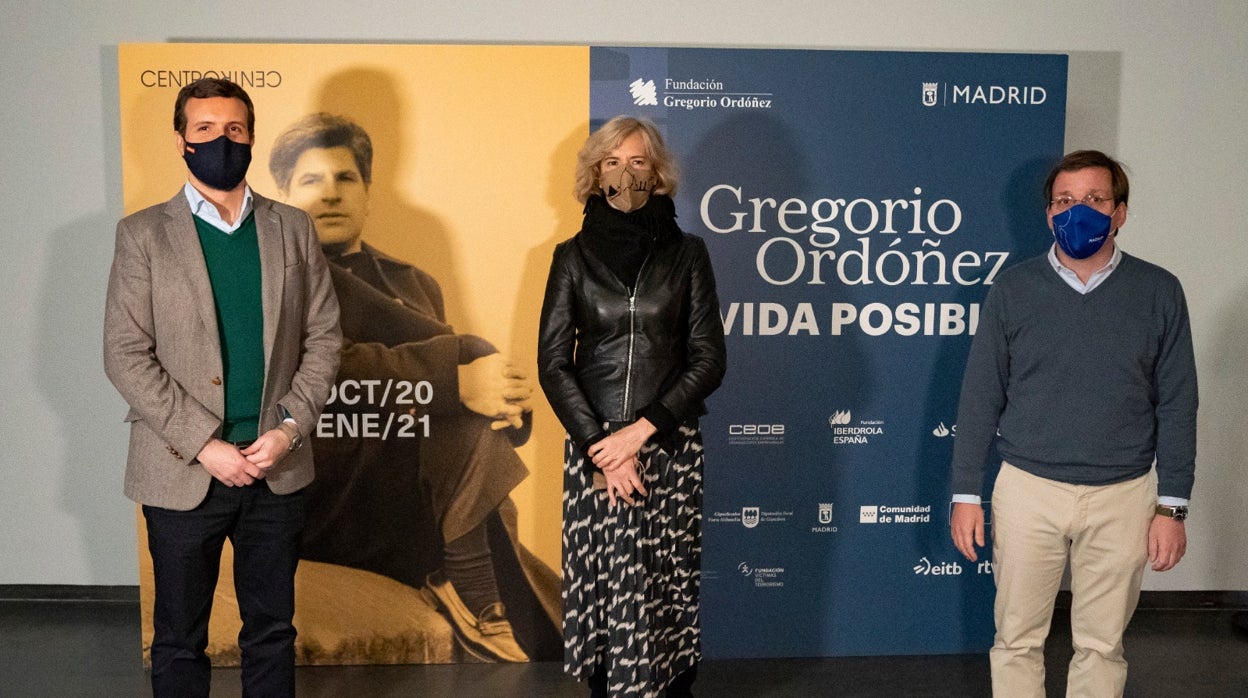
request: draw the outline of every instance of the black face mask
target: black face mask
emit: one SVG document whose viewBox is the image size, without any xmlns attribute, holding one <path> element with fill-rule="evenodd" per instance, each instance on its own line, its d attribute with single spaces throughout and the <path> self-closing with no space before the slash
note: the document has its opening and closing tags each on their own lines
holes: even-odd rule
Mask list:
<svg viewBox="0 0 1248 698">
<path fill-rule="evenodd" d="M 183 157 L 193 175 L 206 185 L 220 191 L 231 191 L 243 181 L 251 161 L 251 144 L 231 141 L 227 136 L 223 135 L 213 140 L 199 143 L 185 142 Z"/>
</svg>

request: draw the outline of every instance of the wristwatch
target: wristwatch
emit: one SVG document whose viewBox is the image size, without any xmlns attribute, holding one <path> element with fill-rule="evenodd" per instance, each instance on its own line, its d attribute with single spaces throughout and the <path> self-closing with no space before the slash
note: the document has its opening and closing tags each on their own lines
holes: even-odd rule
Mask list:
<svg viewBox="0 0 1248 698">
<path fill-rule="evenodd" d="M 302 445 L 302 437 L 298 429 L 291 422 L 283 421 L 277 427 L 286 434 L 290 442 L 288 447 L 288 451 L 294 451 Z"/>
<path fill-rule="evenodd" d="M 1159 504 L 1155 508 L 1155 514 L 1161 516 L 1172 518 L 1177 521 L 1184 521 L 1188 516 L 1188 506 L 1165 505 Z"/>
</svg>

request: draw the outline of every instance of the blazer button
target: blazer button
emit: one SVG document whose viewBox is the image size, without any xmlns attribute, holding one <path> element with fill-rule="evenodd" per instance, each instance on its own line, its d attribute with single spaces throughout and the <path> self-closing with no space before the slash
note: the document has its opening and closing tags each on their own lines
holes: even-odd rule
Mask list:
<svg viewBox="0 0 1248 698">
<path fill-rule="evenodd" d="M 220 377 L 214 377 L 211 379 L 211 383 L 218 386 L 222 384 L 222 381 Z"/>
</svg>

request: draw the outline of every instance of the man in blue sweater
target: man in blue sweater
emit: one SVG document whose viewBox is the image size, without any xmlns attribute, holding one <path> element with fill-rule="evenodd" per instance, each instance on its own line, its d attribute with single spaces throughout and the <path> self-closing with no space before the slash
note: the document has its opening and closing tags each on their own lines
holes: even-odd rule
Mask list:
<svg viewBox="0 0 1248 698">
<path fill-rule="evenodd" d="M 994 696 L 1044 697 L 1043 649 L 1065 565 L 1071 566 L 1073 656 L 1068 675 L 1068 696 L 1122 696 L 1127 678 L 1121 638 L 1138 600 L 1146 561 L 1157 571 L 1169 570 L 1181 560 L 1186 546 L 1184 523 L 1193 481 L 1196 437 L 1197 381 L 1186 301 L 1179 281 L 1164 269 L 1121 252 L 1115 239 L 1127 216 L 1128 179 L 1120 164 L 1099 151 L 1076 151 L 1057 164 L 1046 180 L 1047 218 L 1056 242 L 1046 254 L 1026 261 L 1003 273 L 986 299 L 963 379 L 954 454 L 951 532 L 955 545 L 972 562 L 985 542 L 985 521 L 980 499 L 990 448 L 995 444 L 1002 465 L 992 490 L 996 636 L 990 655 Z"/>
</svg>

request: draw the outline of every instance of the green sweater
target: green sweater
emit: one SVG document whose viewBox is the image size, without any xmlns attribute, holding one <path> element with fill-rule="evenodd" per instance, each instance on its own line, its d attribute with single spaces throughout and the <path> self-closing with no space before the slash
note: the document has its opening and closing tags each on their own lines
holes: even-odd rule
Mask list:
<svg viewBox="0 0 1248 698">
<path fill-rule="evenodd" d="M 263 318 L 260 259 L 255 215 L 250 215 L 233 234 L 224 233 L 196 216 L 195 221 L 212 288 L 219 332 L 224 375 L 225 411 L 221 439 L 232 442 L 255 440 L 258 435 L 258 423 L 264 383 Z"/>
<path fill-rule="evenodd" d="M 987 296 L 968 360 L 961 391 L 953 465 L 953 493 L 980 494 L 989 448 L 995 442 L 1002 459 L 1034 475 L 1071 484 L 1106 485 L 1146 475 L 1156 458 L 1159 495 L 1188 498 L 1192 489 L 1196 441 L 1197 385 L 1191 333 L 1184 293 L 1178 280 L 1162 268 L 1123 253 L 1121 263 L 1101 285 L 1085 295 L 1074 290 L 1061 279 L 1044 255 L 1025 261 L 1002 274 Z"/>
</svg>

